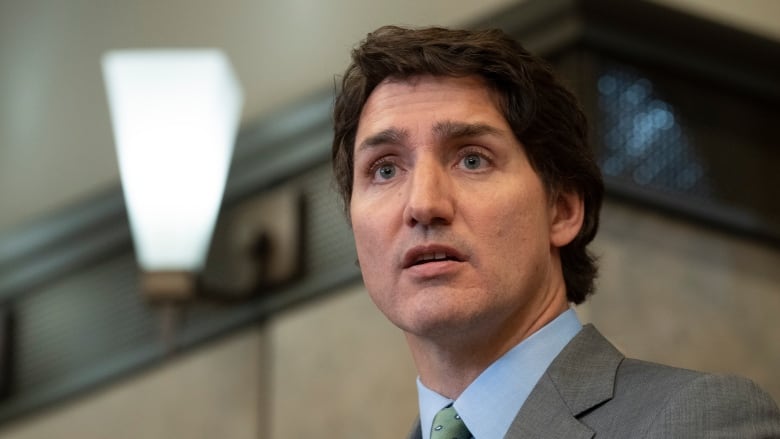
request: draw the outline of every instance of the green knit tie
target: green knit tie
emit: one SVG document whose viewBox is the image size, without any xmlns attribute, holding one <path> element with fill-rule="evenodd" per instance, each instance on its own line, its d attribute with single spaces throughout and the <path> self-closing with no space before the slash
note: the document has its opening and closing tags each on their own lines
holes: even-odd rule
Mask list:
<svg viewBox="0 0 780 439">
<path fill-rule="evenodd" d="M 431 433 L 431 439 L 471 439 L 473 437 L 453 407 L 451 405 L 439 411 L 434 418 Z"/>
</svg>

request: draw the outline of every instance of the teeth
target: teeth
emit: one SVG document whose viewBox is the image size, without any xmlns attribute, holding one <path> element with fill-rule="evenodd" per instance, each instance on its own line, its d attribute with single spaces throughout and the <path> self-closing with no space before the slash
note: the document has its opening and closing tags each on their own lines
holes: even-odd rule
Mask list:
<svg viewBox="0 0 780 439">
<path fill-rule="evenodd" d="M 425 254 L 418 257 L 417 261 L 425 261 L 438 260 L 442 260 L 446 259 L 446 254 L 443 252 L 437 252 L 435 253 Z"/>
</svg>

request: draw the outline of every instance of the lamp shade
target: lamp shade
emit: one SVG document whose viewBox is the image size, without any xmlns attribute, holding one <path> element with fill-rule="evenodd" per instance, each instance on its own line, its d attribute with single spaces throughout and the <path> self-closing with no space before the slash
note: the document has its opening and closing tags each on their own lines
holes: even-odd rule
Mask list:
<svg viewBox="0 0 780 439">
<path fill-rule="evenodd" d="M 138 262 L 142 269 L 148 271 L 199 271 L 204 265 L 221 202 L 240 119 L 243 100 L 240 86 L 225 55 L 217 49 L 192 50 L 126 50 L 109 52 L 103 56 L 102 64 L 123 190 Z"/>
</svg>

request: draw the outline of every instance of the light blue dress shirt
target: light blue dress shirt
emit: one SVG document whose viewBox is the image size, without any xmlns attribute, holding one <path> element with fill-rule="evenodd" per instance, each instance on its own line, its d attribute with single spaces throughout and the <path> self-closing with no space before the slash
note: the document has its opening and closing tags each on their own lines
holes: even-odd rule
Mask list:
<svg viewBox="0 0 780 439">
<path fill-rule="evenodd" d="M 502 439 L 533 388 L 554 359 L 571 339 L 581 330 L 582 326 L 574 310 L 569 309 L 510 350 L 492 364 L 473 381 L 454 402 L 424 386 L 418 376 L 417 383 L 421 426 L 423 439 L 430 439 L 430 430 L 435 414 L 444 407 L 452 404 L 472 434 L 477 439 Z"/>
</svg>

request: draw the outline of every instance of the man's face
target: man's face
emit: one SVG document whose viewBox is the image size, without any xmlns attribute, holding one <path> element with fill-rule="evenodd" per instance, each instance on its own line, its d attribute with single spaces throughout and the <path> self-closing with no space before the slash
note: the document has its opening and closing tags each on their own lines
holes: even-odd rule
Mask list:
<svg viewBox="0 0 780 439">
<path fill-rule="evenodd" d="M 561 209 L 549 197 L 521 146 L 497 106 L 495 95 L 478 79 L 422 76 L 406 80 L 386 80 L 373 91 L 363 108 L 356 136 L 354 159 L 354 187 L 349 207 L 360 266 L 368 292 L 382 313 L 409 335 L 424 337 L 454 335 L 511 333 L 552 302 L 566 304 L 557 248 L 572 238 L 571 230 L 563 236 L 557 219 Z"/>
</svg>

